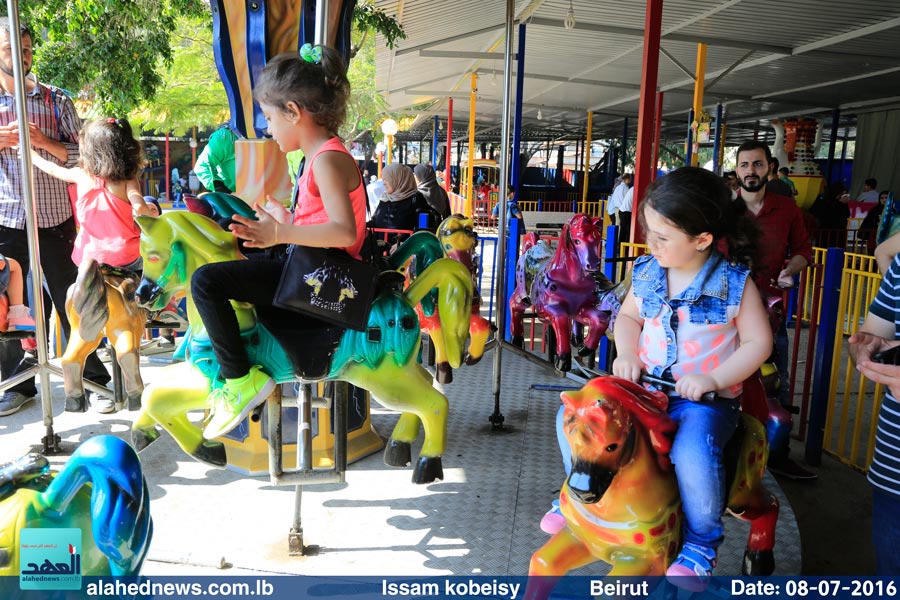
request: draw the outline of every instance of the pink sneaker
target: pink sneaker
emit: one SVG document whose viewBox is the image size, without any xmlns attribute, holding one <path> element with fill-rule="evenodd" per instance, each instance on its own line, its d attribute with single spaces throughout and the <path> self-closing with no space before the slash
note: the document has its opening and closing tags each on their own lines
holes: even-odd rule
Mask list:
<svg viewBox="0 0 900 600">
<path fill-rule="evenodd" d="M 20 304 L 18 305 L 10 305 L 8 313 L 8 326 L 7 331 L 35 331 L 35 322 L 32 317 L 29 308 L 24 305 Z"/>
<path fill-rule="evenodd" d="M 559 501 L 555 500 L 552 507 L 542 518 L 540 522 L 540 527 L 543 532 L 554 535 L 563 529 L 568 524 L 565 518 L 561 513 L 559 507 Z"/>
<path fill-rule="evenodd" d="M 692 543 L 685 543 L 680 553 L 666 571 L 667 580 L 674 585 L 682 589 L 693 592 L 704 592 L 709 585 L 712 572 L 717 563 L 715 549 Z"/>
</svg>

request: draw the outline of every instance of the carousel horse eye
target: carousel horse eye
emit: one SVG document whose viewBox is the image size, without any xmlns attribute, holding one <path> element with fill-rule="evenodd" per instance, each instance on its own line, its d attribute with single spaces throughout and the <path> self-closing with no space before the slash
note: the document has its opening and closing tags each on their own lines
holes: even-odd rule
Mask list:
<svg viewBox="0 0 900 600">
<path fill-rule="evenodd" d="M 388 326 L 391 328 L 392 328 L 396 325 L 396 321 L 394 319 L 390 319 L 388 322 Z"/>
<path fill-rule="evenodd" d="M 581 245 L 581 243 L 582 243 L 580 239 L 575 239 L 574 241 L 575 245 Z"/>
<path fill-rule="evenodd" d="M 618 444 L 614 443 L 607 446 L 606 449 L 607 452 L 613 452 L 618 448 Z"/>
<path fill-rule="evenodd" d="M 156 263 L 154 262 L 159 262 L 160 258 L 158 255 L 153 254 L 149 256 L 148 257 L 148 261 L 151 262 Z"/>
</svg>

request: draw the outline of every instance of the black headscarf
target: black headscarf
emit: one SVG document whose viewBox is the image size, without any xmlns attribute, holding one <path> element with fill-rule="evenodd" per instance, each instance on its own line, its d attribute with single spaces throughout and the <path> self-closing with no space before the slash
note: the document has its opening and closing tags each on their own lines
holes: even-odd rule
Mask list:
<svg viewBox="0 0 900 600">
<path fill-rule="evenodd" d="M 414 174 L 416 178 L 418 190 L 424 198 L 431 209 L 439 215 L 441 220 L 448 218 L 450 215 L 450 207 L 448 195 L 444 189 L 440 187 L 436 179 L 435 171 L 430 165 L 422 163 L 417 165 L 414 169 Z"/>
</svg>

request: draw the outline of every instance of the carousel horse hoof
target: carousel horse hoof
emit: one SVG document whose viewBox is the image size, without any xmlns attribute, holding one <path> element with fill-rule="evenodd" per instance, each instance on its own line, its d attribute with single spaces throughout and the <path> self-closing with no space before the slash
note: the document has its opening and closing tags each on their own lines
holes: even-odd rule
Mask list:
<svg viewBox="0 0 900 600">
<path fill-rule="evenodd" d="M 452 368 L 447 362 L 436 363 L 435 370 L 435 378 L 439 384 L 447 384 L 451 383 L 453 379 Z"/>
<path fill-rule="evenodd" d="M 472 366 L 478 363 L 482 359 L 483 355 L 474 358 L 471 354 L 467 353 L 465 357 L 465 365 Z"/>
<path fill-rule="evenodd" d="M 557 371 L 563 372 L 567 372 L 571 370 L 571 363 L 572 359 L 571 354 L 562 354 L 556 356 L 554 360 L 554 366 Z"/>
<path fill-rule="evenodd" d="M 194 459 L 209 466 L 220 468 L 224 468 L 227 463 L 226 453 L 224 445 L 220 442 L 204 440 L 191 455 Z"/>
<path fill-rule="evenodd" d="M 160 435 L 158 431 L 154 428 L 148 429 L 132 429 L 131 433 L 132 445 L 138 453 L 140 452 L 158 439 Z"/>
<path fill-rule="evenodd" d="M 443 480 L 442 460 L 440 456 L 436 457 L 424 457 L 420 456 L 413 472 L 412 481 L 416 484 L 424 484 L 431 483 L 437 480 Z"/>
<path fill-rule="evenodd" d="M 581 357 L 587 357 L 591 356 L 596 352 L 596 348 L 592 349 L 587 347 L 583 347 L 579 349 L 578 354 Z"/>
<path fill-rule="evenodd" d="M 84 395 L 83 394 L 79 396 L 66 397 L 65 408 L 65 412 L 86 412 L 87 410 L 88 404 Z"/>
<path fill-rule="evenodd" d="M 387 466 L 400 467 L 405 467 L 411 464 L 411 444 L 408 442 L 403 442 L 391 439 L 386 446 L 383 461 Z"/>
<path fill-rule="evenodd" d="M 524 336 L 520 335 L 513 335 L 511 341 L 512 345 L 516 346 L 520 348 L 524 348 Z"/>
<path fill-rule="evenodd" d="M 135 411 L 140 410 L 142 406 L 141 401 L 141 393 L 133 396 L 128 396 L 126 402 L 126 407 L 128 411 Z"/>
<path fill-rule="evenodd" d="M 775 570 L 774 555 L 773 550 L 764 550 L 754 551 L 747 549 L 744 554 L 742 564 L 742 574 L 753 576 L 764 576 L 771 575 Z"/>
</svg>

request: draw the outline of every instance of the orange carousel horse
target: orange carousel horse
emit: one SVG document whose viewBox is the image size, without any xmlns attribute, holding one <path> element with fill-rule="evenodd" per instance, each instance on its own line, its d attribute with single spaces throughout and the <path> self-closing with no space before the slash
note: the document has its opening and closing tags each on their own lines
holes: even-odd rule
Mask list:
<svg viewBox="0 0 900 600">
<path fill-rule="evenodd" d="M 87 405 L 83 384 L 83 372 L 87 356 L 98 348 L 104 337 L 109 338 L 122 371 L 128 410 L 137 410 L 140 406 L 140 399 L 144 387 L 139 368 L 140 360 L 140 346 L 148 316 L 146 311 L 137 305 L 135 294 L 139 277 L 134 273 L 99 264 L 90 258 L 81 265 L 75 282 L 68 290 L 65 308 L 71 327 L 71 334 L 61 361 L 66 395 L 66 410 L 72 412 L 86 411 Z"/>
<path fill-rule="evenodd" d="M 611 576 L 662 576 L 681 545 L 681 504 L 674 469 L 668 456 L 677 426 L 667 414 L 667 395 L 620 378 L 610 376 L 591 379 L 581 390 L 563 393 L 565 435 L 571 448 L 574 467 L 560 494 L 560 509 L 568 524 L 533 554 L 528 575 L 545 576 L 530 578 L 524 600 L 544 600 L 549 596 L 557 578 L 578 567 L 600 560 L 612 564 Z M 756 417 L 744 411 L 741 424 L 725 448 L 726 468 L 730 484 L 726 511 L 752 525 L 742 567 L 744 575 L 770 575 L 774 569 L 773 547 L 779 502 L 761 484 L 768 452 L 764 427 Z M 751 378 L 745 385 L 745 396 L 765 394 L 757 378 Z"/>
</svg>

